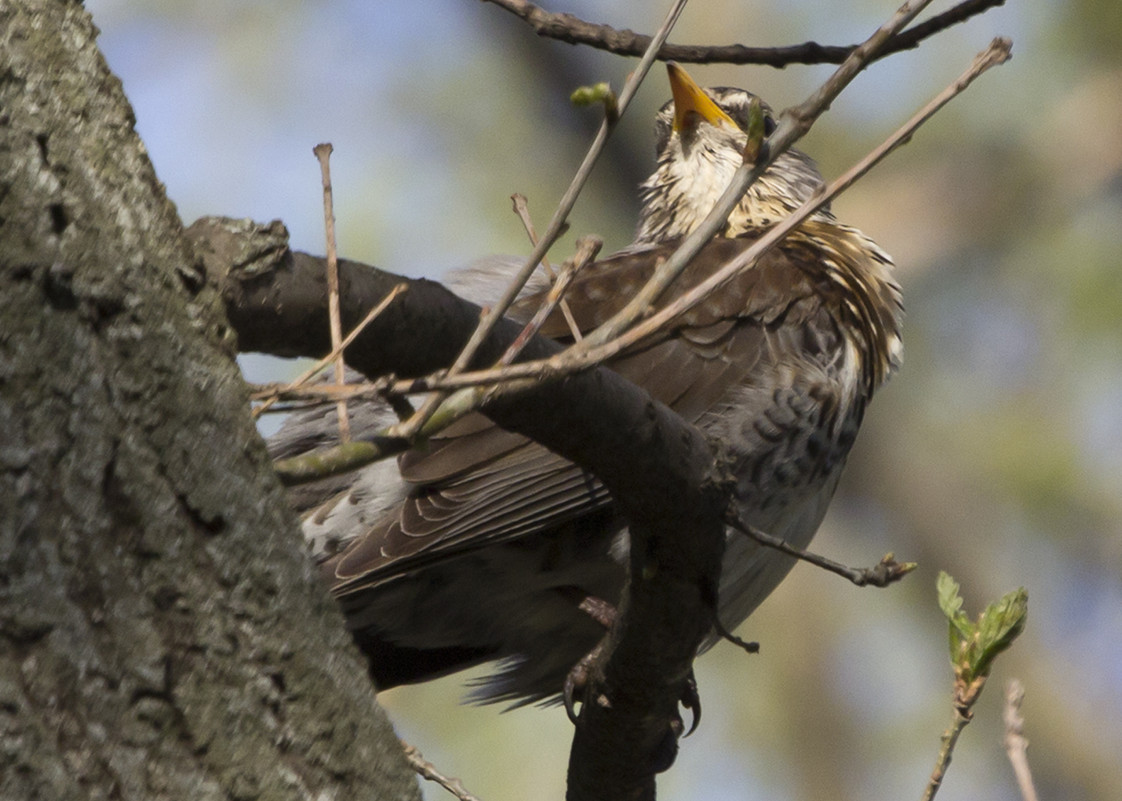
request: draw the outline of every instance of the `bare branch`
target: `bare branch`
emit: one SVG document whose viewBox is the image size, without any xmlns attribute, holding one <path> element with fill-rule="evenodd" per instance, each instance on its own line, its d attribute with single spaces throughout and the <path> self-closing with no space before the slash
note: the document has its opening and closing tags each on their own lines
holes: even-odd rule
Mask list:
<svg viewBox="0 0 1122 801">
<path fill-rule="evenodd" d="M 765 157 L 743 164 L 736 172 L 729 185 L 706 218 L 681 244 L 676 252 L 659 268 L 648 282 L 620 312 L 587 337 L 575 350 L 590 349 L 615 337 L 643 315 L 665 290 L 681 273 L 706 242 L 724 226 L 730 214 L 748 189 L 763 173 L 779 154 L 787 150 L 807 132 L 815 120 L 864 67 L 885 42 L 919 13 L 931 0 L 909 0 L 867 40 L 854 50 L 821 87 L 799 106 L 788 109 L 780 115 L 777 127 L 768 140 Z"/>
<path fill-rule="evenodd" d="M 760 257 L 818 208 L 841 193 L 912 136 L 919 127 L 951 99 L 964 91 L 974 79 L 990 68 L 1005 62 L 1010 57 L 1011 41 L 999 37 L 984 51 L 978 55 L 968 69 L 915 115 L 856 165 L 797 211 L 772 229 L 742 256 L 662 310 L 615 338 L 598 347 L 590 348 L 587 339 L 582 347 L 573 348 L 544 362 L 528 362 L 455 375 L 444 374 L 398 382 L 391 389 L 392 393 L 407 394 L 433 389 L 460 389 L 488 384 L 507 383 L 519 379 L 538 381 L 575 372 L 603 362 L 658 330 L 670 320 L 694 306 Z M 636 306 L 636 315 L 642 313 L 642 307 Z"/>
<path fill-rule="evenodd" d="M 747 641 L 731 632 L 727 628 L 721 620 L 717 611 L 717 606 L 715 602 L 713 606 L 712 622 L 714 630 L 721 639 L 734 645 L 740 648 L 748 654 L 757 654 L 760 650 L 760 646 L 758 642 L 754 641 Z"/>
<path fill-rule="evenodd" d="M 972 719 L 972 710 L 957 703 L 954 706 L 952 723 L 943 733 L 941 737 L 940 748 L 934 768 L 920 801 L 933 801 L 944 779 L 959 737 L 966 726 Z M 977 678 L 977 692 L 972 697 L 976 698 L 985 682 L 985 676 Z"/>
<path fill-rule="evenodd" d="M 646 50 L 651 40 L 649 36 L 600 24 L 589 23 L 570 14 L 549 12 L 523 0 L 487 0 L 523 20 L 540 36 L 572 44 L 586 45 L 622 56 L 638 56 Z M 793 64 L 808 64 L 841 63 L 856 49 L 857 45 L 833 46 L 807 42 L 802 44 L 779 47 L 751 47 L 737 44 L 724 46 L 664 44 L 658 52 L 658 60 L 698 63 L 756 64 L 781 68 Z M 924 40 L 957 24 L 1004 4 L 1005 0 L 964 0 L 950 9 L 891 37 L 872 60 L 878 60 L 892 54 L 915 48 Z"/>
<path fill-rule="evenodd" d="M 249 383 L 250 399 L 256 401 L 271 399 L 276 401 L 270 411 L 288 411 L 285 407 L 277 408 L 276 404 L 287 402 L 299 402 L 306 406 L 312 406 L 335 402 L 341 399 L 354 400 L 381 401 L 383 395 L 392 382 L 382 378 L 375 381 L 366 381 L 342 385 L 326 384 L 297 385 L 284 382 L 271 382 L 260 384 Z"/>
<path fill-rule="evenodd" d="M 460 779 L 445 776 L 423 757 L 415 746 L 402 742 L 406 759 L 413 768 L 422 778 L 439 784 L 460 801 L 480 801 L 477 797 L 468 792 Z"/>
<path fill-rule="evenodd" d="M 1010 58 L 1012 42 L 1000 37 L 993 40 L 988 48 L 977 55 L 968 69 L 880 145 L 823 191 L 811 198 L 800 208 L 771 229 L 739 257 L 658 313 L 650 316 L 610 344 L 610 351 L 590 351 L 589 356 L 595 353 L 599 362 L 657 331 L 670 320 L 698 304 L 740 272 L 750 266 L 819 208 L 843 192 L 899 146 L 910 139 L 916 130 L 948 102 L 967 88 L 973 80 L 990 68 L 1003 63 Z M 799 108 L 798 116 L 816 117 L 821 111 L 820 103 L 833 96 L 825 86 Z M 670 273 L 678 256 L 676 252 L 656 274 L 655 279 L 664 271 Z M 635 308 L 631 313 L 637 316 L 641 309 L 634 300 Z M 585 339 L 590 344 L 598 336 L 597 332 Z M 626 307 L 617 317 L 623 317 Z M 655 285 L 650 294 L 659 289 Z M 614 325 L 612 320 L 605 327 Z"/>
<path fill-rule="evenodd" d="M 987 51 L 979 56 L 965 74 L 849 173 L 790 217 L 771 229 L 754 247 L 672 305 L 620 336 L 619 332 L 644 315 L 656 299 L 722 225 L 742 194 L 777 154 L 795 142 L 866 63 L 882 42 L 917 14 L 930 0 L 913 0 L 903 6 L 843 64 L 806 102 L 784 113 L 779 126 L 768 141 L 768 158 L 740 167 L 726 192 L 702 225 L 690 235 L 629 304 L 614 317 L 567 352 L 551 360 L 551 364 L 501 367 L 500 373 L 490 372 L 489 381 L 502 380 L 503 385 L 482 389 L 476 376 L 460 385 L 469 385 L 435 424 L 431 419 L 447 394 L 433 393 L 412 419 L 389 430 L 390 437 L 410 439 L 420 433 L 427 437 L 497 393 L 516 393 L 526 388 L 530 380 L 516 380 L 521 376 L 536 379 L 575 372 L 600 363 L 657 330 L 681 311 L 695 304 L 751 264 L 824 203 L 844 189 L 910 136 L 913 131 L 951 98 L 962 92 L 978 74 L 1008 58 L 1010 43 L 1004 39 L 995 40 Z M 453 369 L 432 384 L 448 387 L 456 384 L 458 371 Z M 413 381 L 405 391 L 418 391 L 419 383 Z M 470 341 L 457 363 L 472 349 Z"/>
<path fill-rule="evenodd" d="M 1024 721 L 1020 710 L 1024 697 L 1024 685 L 1015 677 L 1007 683 L 1003 713 L 1003 718 L 1005 729 L 1004 742 L 1008 758 L 1014 770 L 1023 801 L 1038 801 L 1037 795 L 1027 757 L 1028 740 L 1024 737 Z"/>
<path fill-rule="evenodd" d="M 913 562 L 898 563 L 892 553 L 886 554 L 877 565 L 870 568 L 852 568 L 807 550 L 794 548 L 782 539 L 742 522 L 735 513 L 729 513 L 726 523 L 758 543 L 841 576 L 857 586 L 868 586 L 885 587 L 901 579 L 916 568 L 917 564 Z"/>
<path fill-rule="evenodd" d="M 332 348 L 335 353 L 334 362 L 335 381 L 337 385 L 345 384 L 345 368 L 342 356 L 342 337 L 339 313 L 339 286 L 332 185 L 330 174 L 330 158 L 333 148 L 330 143 L 321 143 L 312 149 L 320 165 L 323 189 L 323 197 L 327 256 L 326 263 L 327 280 L 329 296 L 329 320 Z M 341 399 L 337 404 L 337 416 L 340 441 L 345 443 L 350 439 L 349 418 L 346 401 Z"/>
<path fill-rule="evenodd" d="M 560 306 L 566 317 L 567 322 L 576 340 L 581 340 L 581 334 L 563 297 L 564 293 L 577 274 L 595 258 L 602 246 L 602 240 L 592 235 L 578 239 L 576 254 L 563 265 L 560 275 L 549 290 L 543 303 L 514 342 L 500 360 L 500 366 L 506 366 L 513 362 L 526 342 L 537 333 L 555 307 Z"/>
<path fill-rule="evenodd" d="M 511 198 L 514 210 L 522 222 L 529 238 L 532 246 L 537 246 L 539 242 L 536 231 L 529 213 L 527 199 L 523 194 L 515 193 Z M 559 297 L 560 308 L 572 335 L 574 340 L 578 341 L 583 337 L 567 303 L 563 298 Z M 548 258 L 544 254 L 541 263 L 552 283 L 556 283 L 556 277 Z"/>
</svg>

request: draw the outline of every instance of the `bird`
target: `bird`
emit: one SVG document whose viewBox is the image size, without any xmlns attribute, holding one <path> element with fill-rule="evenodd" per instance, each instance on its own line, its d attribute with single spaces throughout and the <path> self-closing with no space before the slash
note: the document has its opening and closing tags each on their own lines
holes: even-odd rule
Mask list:
<svg viewBox="0 0 1122 801">
<path fill-rule="evenodd" d="M 587 598 L 615 605 L 626 579 L 628 523 L 594 474 L 475 412 L 394 461 L 291 489 L 291 502 L 378 689 L 418 682 L 488 663 L 492 670 L 472 685 L 470 700 L 515 705 L 557 702 L 570 670 L 604 638 L 604 623 L 580 609 Z M 607 364 L 720 443 L 735 475 L 734 493 L 741 522 L 803 549 L 809 544 L 826 511 L 871 397 L 902 361 L 902 301 L 891 258 L 872 240 L 822 207 L 725 288 Z M 656 168 L 639 189 L 641 207 L 634 241 L 622 251 L 587 266 L 565 294 L 575 322 L 585 332 L 607 320 L 633 296 L 662 260 L 705 218 L 744 159 L 750 109 L 758 102 L 768 135 L 777 126 L 771 109 L 745 90 L 726 87 L 702 89 L 679 65 L 667 64 L 672 97 L 656 114 Z M 722 231 L 704 247 L 659 303 L 667 304 L 742 252 L 819 190 L 824 182 L 811 157 L 791 148 L 778 156 L 735 207 Z M 728 529 L 716 614 L 728 631 L 742 623 L 793 567 L 795 559 Z M 329 445 L 335 433 L 334 408 L 294 415 L 269 442 L 271 456 L 282 459 Z M 490 304 L 513 269 L 490 261 L 451 274 L 445 284 L 475 302 Z M 359 403 L 350 410 L 353 434 L 377 431 L 397 419 L 385 405 Z M 528 320 L 547 284 L 540 280 L 524 292 L 509 316 Z M 541 332 L 563 342 L 572 340 L 567 324 L 555 315 Z"/>
</svg>

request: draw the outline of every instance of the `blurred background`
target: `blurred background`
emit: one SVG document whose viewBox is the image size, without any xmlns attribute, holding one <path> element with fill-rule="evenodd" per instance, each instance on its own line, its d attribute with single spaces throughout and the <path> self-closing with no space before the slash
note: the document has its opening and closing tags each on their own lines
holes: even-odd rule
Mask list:
<svg viewBox="0 0 1122 801">
<path fill-rule="evenodd" d="M 908 308 L 905 367 L 873 403 L 838 497 L 815 544 L 818 550 L 850 564 L 871 565 L 887 550 L 921 564 L 912 578 L 889 590 L 861 589 L 802 565 L 738 633 L 763 644 L 756 658 L 721 645 L 697 662 L 705 718 L 659 786 L 673 799 L 893 799 L 919 797 L 951 713 L 945 624 L 935 604 L 934 577 L 943 568 L 960 580 L 970 613 L 1021 584 L 1030 592 L 1029 630 L 997 666 L 939 798 L 1003 801 L 1019 798 L 1001 743 L 1000 696 L 1009 677 L 1023 679 L 1029 755 L 1042 799 L 1101 801 L 1122 799 L 1122 74 L 1122 4 L 1072 0 L 1065 3 L 1011 2 L 860 75 L 800 147 L 817 157 L 827 178 L 839 174 L 958 74 L 995 34 L 1014 37 L 1014 61 L 988 74 L 834 206 L 841 219 L 861 227 L 896 258 Z M 524 24 L 494 6 L 469 0 L 410 2 L 133 2 L 88 0 L 110 65 L 122 79 L 158 173 L 186 223 L 206 213 L 284 220 L 298 249 L 323 253 L 320 181 L 312 146 L 331 140 L 340 253 L 404 274 L 433 276 L 489 253 L 526 254 L 526 236 L 510 208 L 510 193 L 524 192 L 542 229 L 598 124 L 595 111 L 568 106 L 571 88 L 606 79 L 619 90 L 634 61 L 540 39 Z M 562 710 L 461 707 L 462 677 L 382 694 L 402 736 L 485 801 L 562 796 L 571 728 Z M 690 5 L 670 40 L 682 43 L 773 45 L 858 42 L 892 12 L 895 2 L 796 0 L 710 3 Z M 652 113 L 670 95 L 662 69 L 655 69 L 627 115 L 553 254 L 561 262 L 580 233 L 598 233 L 608 252 L 629 243 L 637 209 L 635 187 L 653 165 Z M 802 100 L 832 67 L 691 67 L 701 84 L 750 87 L 778 109 Z M 548 8 L 640 31 L 656 29 L 666 3 L 556 0 Z M 244 366 L 253 379 L 292 373 L 294 365 L 249 357 Z"/>
</svg>

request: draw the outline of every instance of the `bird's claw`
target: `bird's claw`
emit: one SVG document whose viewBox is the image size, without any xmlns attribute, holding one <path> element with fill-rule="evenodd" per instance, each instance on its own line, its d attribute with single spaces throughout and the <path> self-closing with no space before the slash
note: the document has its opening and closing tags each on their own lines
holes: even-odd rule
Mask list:
<svg viewBox="0 0 1122 801">
<path fill-rule="evenodd" d="M 679 701 L 681 705 L 690 711 L 692 719 L 689 730 L 685 732 L 684 737 L 690 736 L 697 728 L 700 722 L 702 710 L 699 693 L 695 677 L 691 669 L 687 678 L 686 683 Z"/>
<path fill-rule="evenodd" d="M 577 702 L 584 704 L 584 696 L 593 665 L 603 649 L 603 640 L 576 663 L 566 676 L 563 686 L 563 700 L 567 715 L 573 724 L 577 723 L 578 714 L 575 708 Z M 582 695 L 578 700 L 577 696 L 578 692 Z"/>
<path fill-rule="evenodd" d="M 579 716 L 575 704 L 585 702 L 584 694 L 587 688 L 592 667 L 602 651 L 605 643 L 601 642 L 578 662 L 568 673 L 563 685 L 563 701 L 566 712 L 571 722 L 575 725 Z M 685 728 L 684 723 L 680 716 L 671 723 L 671 727 L 678 736 L 687 737 L 696 731 L 701 719 L 702 707 L 696 680 L 691 669 L 678 702 L 691 713 L 691 723 L 689 729 L 682 733 Z"/>
</svg>

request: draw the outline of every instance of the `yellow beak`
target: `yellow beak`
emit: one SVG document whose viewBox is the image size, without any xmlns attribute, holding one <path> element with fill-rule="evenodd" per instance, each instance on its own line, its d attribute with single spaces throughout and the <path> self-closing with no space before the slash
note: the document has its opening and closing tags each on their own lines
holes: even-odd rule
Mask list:
<svg viewBox="0 0 1122 801">
<path fill-rule="evenodd" d="M 675 131 L 689 130 L 696 126 L 698 119 L 703 120 L 712 125 L 717 126 L 723 121 L 734 129 L 738 127 L 731 117 L 720 108 L 676 62 L 666 62 L 675 108 L 673 127 Z"/>
</svg>

